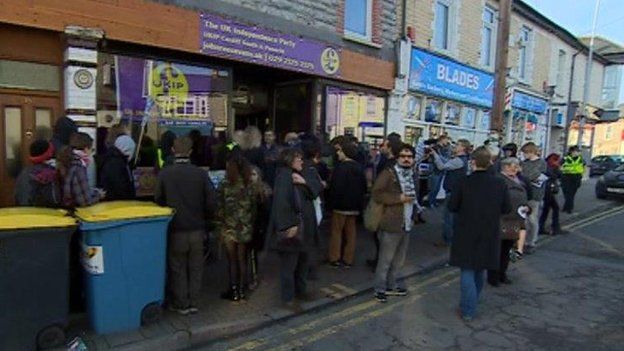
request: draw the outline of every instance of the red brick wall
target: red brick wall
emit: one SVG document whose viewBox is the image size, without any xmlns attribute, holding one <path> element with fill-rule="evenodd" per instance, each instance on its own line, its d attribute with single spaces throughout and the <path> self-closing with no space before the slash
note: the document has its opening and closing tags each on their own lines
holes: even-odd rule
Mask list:
<svg viewBox="0 0 624 351">
<path fill-rule="evenodd" d="M 341 0 L 338 4 L 337 13 L 337 17 L 336 30 L 338 34 L 343 35 L 344 33 L 344 25 L 345 5 L 345 0 Z"/>
<path fill-rule="evenodd" d="M 381 0 L 373 0 L 372 9 L 373 7 L 372 18 L 372 39 L 373 43 L 378 44 L 382 44 L 382 29 L 381 18 L 383 9 L 382 8 L 383 5 Z"/>
</svg>

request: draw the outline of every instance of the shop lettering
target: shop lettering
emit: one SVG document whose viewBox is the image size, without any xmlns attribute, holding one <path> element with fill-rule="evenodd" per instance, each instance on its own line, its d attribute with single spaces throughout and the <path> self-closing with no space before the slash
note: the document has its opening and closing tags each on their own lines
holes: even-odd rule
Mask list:
<svg viewBox="0 0 624 351">
<path fill-rule="evenodd" d="M 449 83 L 475 90 L 479 90 L 479 77 L 476 75 L 462 71 L 458 69 L 452 69 L 448 66 L 441 64 L 437 64 L 437 79 L 445 81 Z"/>
</svg>

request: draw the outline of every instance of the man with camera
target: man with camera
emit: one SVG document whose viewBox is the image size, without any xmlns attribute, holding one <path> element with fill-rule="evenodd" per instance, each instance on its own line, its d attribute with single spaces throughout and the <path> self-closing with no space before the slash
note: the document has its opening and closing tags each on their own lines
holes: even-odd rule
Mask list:
<svg viewBox="0 0 624 351">
<path fill-rule="evenodd" d="M 434 149 L 431 151 L 436 168 L 441 171 L 446 172 L 444 179 L 443 186 L 446 193 L 446 204 L 450 198 L 451 194 L 459 181 L 468 175 L 469 171 L 468 165 L 469 153 L 471 146 L 469 141 L 465 139 L 459 139 L 455 145 L 453 151 L 453 158 L 446 160 Z M 454 215 L 448 210 L 448 206 L 444 207 L 442 242 L 435 245 L 441 247 L 450 247 L 453 235 L 453 227 Z"/>
<path fill-rule="evenodd" d="M 433 208 L 437 206 L 436 199 L 442 185 L 442 181 L 446 172 L 437 168 L 432 157 L 433 152 L 437 153 L 445 162 L 451 158 L 452 151 L 450 145 L 450 138 L 444 134 L 437 139 L 432 139 L 431 142 L 425 142 L 425 158 L 431 159 L 432 167 L 432 171 L 429 180 L 429 193 L 428 197 L 429 207 Z"/>
</svg>

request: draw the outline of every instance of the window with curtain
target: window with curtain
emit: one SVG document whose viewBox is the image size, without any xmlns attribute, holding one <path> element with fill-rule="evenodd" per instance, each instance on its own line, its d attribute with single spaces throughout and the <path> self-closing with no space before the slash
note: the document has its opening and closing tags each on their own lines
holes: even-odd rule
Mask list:
<svg viewBox="0 0 624 351">
<path fill-rule="evenodd" d="M 344 29 L 346 35 L 366 40 L 371 40 L 372 36 L 372 4 L 373 0 L 345 0 L 344 23 Z"/>
</svg>

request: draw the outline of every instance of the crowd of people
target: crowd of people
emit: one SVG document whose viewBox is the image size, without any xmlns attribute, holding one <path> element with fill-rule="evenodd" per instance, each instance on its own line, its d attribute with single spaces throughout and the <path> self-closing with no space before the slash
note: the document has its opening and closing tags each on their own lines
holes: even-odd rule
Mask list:
<svg viewBox="0 0 624 351">
<path fill-rule="evenodd" d="M 249 291 L 257 288 L 262 276 L 259 253 L 268 249 L 278 253 L 280 265 L 281 300 L 289 307 L 296 307 L 296 300 L 308 299 L 307 280 L 315 276 L 323 259 L 332 267 L 348 269 L 354 265 L 359 219 L 363 218 L 376 243 L 376 254 L 367 262 L 374 271 L 375 299 L 383 303 L 391 296 L 408 295 L 407 287 L 396 277 L 405 259 L 413 226 L 425 222 L 425 208 L 442 207 L 443 226 L 438 247 L 450 247 L 450 264 L 461 268 L 461 317 L 466 320 L 473 319 L 487 270 L 487 282 L 493 286 L 512 283 L 506 272 L 510 261 L 517 261 L 534 250 L 540 234 L 565 234 L 560 225 L 557 195 L 561 188 L 565 197 L 564 211 L 571 212 L 584 169 L 584 163 L 577 147 L 571 147 L 567 156 L 552 154 L 543 159 L 538 146 L 531 142 L 521 146 L 509 144 L 499 148 L 488 144 L 474 148 L 468 140 L 460 139 L 454 142 L 447 136 L 421 141 L 415 147 L 403 142 L 399 134 L 391 133 L 372 151 L 365 149 L 354 136 L 338 136 L 327 143 L 310 133 L 287 133 L 280 145 L 273 131 L 260 132 L 255 126 L 233 133 L 230 143 L 209 143 L 195 132 L 181 137 L 167 130 L 149 160 L 159 171 L 153 201 L 174 208 L 175 214 L 169 229 L 168 252 L 168 307 L 182 315 L 198 313 L 204 263 L 204 248 L 207 232 L 215 232 L 226 252 L 229 278 L 221 297 L 236 302 L 249 299 Z M 31 166 L 23 170 L 17 181 L 16 196 L 17 205 L 72 208 L 91 205 L 101 201 L 136 199 L 132 168 L 137 146 L 125 128 L 117 126 L 108 130 L 102 152 L 93 156 L 93 139 L 87 134 L 81 133 L 70 119 L 61 118 L 56 125 L 53 140 L 35 140 L 30 147 Z M 220 184 L 214 184 L 202 166 L 222 162 L 226 173 Z M 320 226 L 325 216 L 329 216 L 328 251 L 322 254 Z M 443 205 L 438 199 L 442 188 L 445 194 Z M 551 212 L 550 228 L 545 227 Z"/>
</svg>

